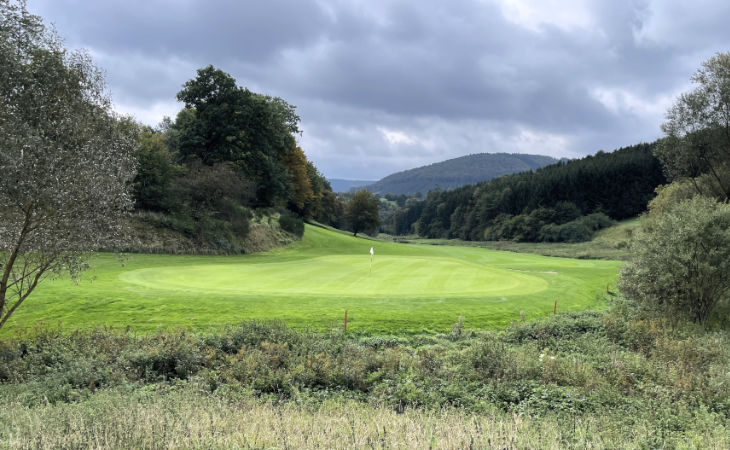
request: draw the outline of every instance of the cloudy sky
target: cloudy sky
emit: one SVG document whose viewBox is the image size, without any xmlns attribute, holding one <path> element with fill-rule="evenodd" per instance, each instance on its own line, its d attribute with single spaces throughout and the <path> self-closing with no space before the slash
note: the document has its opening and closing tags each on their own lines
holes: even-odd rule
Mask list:
<svg viewBox="0 0 730 450">
<path fill-rule="evenodd" d="M 297 106 L 303 132 L 299 142 L 315 165 L 329 178 L 378 179 L 393 172 L 472 153 L 489 152 L 520 152 L 571 158 L 658 138 L 665 111 L 677 95 L 691 87 L 689 78 L 701 63 L 717 52 L 730 51 L 730 3 L 725 0 L 602 0 L 361 0 L 28 0 L 28 9 L 54 24 L 69 48 L 85 48 L 104 71 L 117 110 L 153 126 L 165 116 L 174 117 L 182 106 L 174 99 L 182 84 L 196 75 L 196 69 L 212 64 L 234 76 L 240 85 L 260 93 L 278 96 Z"/>
</svg>

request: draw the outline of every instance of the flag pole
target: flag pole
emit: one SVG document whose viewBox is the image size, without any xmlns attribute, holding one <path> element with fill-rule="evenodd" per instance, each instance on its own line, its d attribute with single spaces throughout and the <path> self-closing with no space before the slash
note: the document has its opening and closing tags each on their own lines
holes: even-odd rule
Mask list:
<svg viewBox="0 0 730 450">
<path fill-rule="evenodd" d="M 372 273 L 372 267 L 373 261 L 374 249 L 375 248 L 371 247 L 370 252 L 370 276 Z"/>
</svg>

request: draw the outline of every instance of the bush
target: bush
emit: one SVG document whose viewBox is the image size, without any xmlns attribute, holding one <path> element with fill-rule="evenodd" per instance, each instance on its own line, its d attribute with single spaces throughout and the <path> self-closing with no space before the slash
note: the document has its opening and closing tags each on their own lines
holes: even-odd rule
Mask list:
<svg viewBox="0 0 730 450">
<path fill-rule="evenodd" d="M 291 212 L 287 210 L 283 210 L 279 218 L 279 224 L 282 230 L 286 231 L 300 237 L 304 234 L 304 223 L 302 218 Z"/>
<path fill-rule="evenodd" d="M 730 301 L 730 204 L 721 204 L 714 200 L 700 197 L 681 202 L 665 213 L 645 222 L 631 245 L 632 260 L 621 269 L 619 286 L 622 292 L 649 309 L 675 317 L 685 317 L 699 323 L 706 323 L 718 304 Z"/>
</svg>

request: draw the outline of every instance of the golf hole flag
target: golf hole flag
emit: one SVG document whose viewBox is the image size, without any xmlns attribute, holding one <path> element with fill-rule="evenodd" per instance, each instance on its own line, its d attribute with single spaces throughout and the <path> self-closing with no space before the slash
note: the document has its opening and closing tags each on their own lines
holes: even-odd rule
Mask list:
<svg viewBox="0 0 730 450">
<path fill-rule="evenodd" d="M 371 255 L 370 262 L 370 274 L 372 271 L 372 266 L 374 253 L 374 249 L 375 248 L 371 247 L 370 252 L 370 257 Z"/>
</svg>

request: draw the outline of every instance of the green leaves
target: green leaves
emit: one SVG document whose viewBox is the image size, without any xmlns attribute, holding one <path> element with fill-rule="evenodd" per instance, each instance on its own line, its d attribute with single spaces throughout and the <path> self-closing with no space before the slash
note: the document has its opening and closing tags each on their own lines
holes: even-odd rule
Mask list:
<svg viewBox="0 0 730 450">
<path fill-rule="evenodd" d="M 270 206 L 287 199 L 291 188 L 286 167 L 286 159 L 296 148 L 294 135 L 299 132 L 298 126 L 299 118 L 295 113 L 295 107 L 281 99 L 257 94 L 236 85 L 235 79 L 228 74 L 211 66 L 198 70 L 197 78 L 187 81 L 176 97 L 187 106 L 179 114 L 173 127 L 179 154 L 188 161 L 197 159 L 207 165 L 225 162 L 233 162 L 244 176 L 258 184 L 257 203 L 261 206 Z"/>
<path fill-rule="evenodd" d="M 371 233 L 377 231 L 380 224 L 378 212 L 378 207 L 379 201 L 377 197 L 369 191 L 362 189 L 354 194 L 347 208 L 345 217 L 355 236 L 360 231 Z"/>
<path fill-rule="evenodd" d="M 667 121 L 661 127 L 667 136 L 657 147 L 655 153 L 662 162 L 669 176 L 674 179 L 694 178 L 704 174 L 710 175 L 714 189 L 700 193 L 726 199 L 730 197 L 730 182 L 727 178 L 730 159 L 730 85 L 730 53 L 718 53 L 703 64 L 691 79 L 696 89 L 681 95 L 667 113 Z"/>
<path fill-rule="evenodd" d="M 719 303 L 730 301 L 730 205 L 702 197 L 696 197 L 682 202 L 658 217 L 647 219 L 642 230 L 635 238 L 632 244 L 633 259 L 621 270 L 620 289 L 627 295 L 647 307 L 669 315 L 682 316 L 700 323 L 706 322 Z"/>
<path fill-rule="evenodd" d="M 85 254 L 101 247 L 113 248 L 122 241 L 124 217 L 132 205 L 128 187 L 136 169 L 133 153 L 137 145 L 136 137 L 137 129 L 113 114 L 101 74 L 84 52 L 67 52 L 54 32 L 46 30 L 40 18 L 25 11 L 25 2 L 0 1 L 0 269 L 0 328 L 44 278 L 65 272 L 75 276 L 85 268 Z"/>
</svg>

